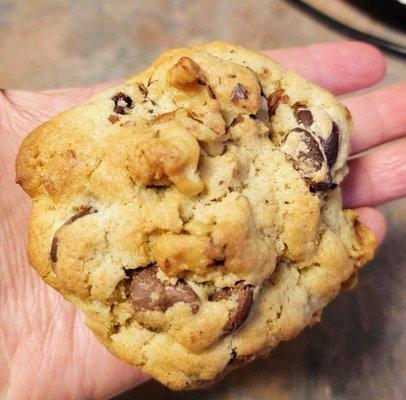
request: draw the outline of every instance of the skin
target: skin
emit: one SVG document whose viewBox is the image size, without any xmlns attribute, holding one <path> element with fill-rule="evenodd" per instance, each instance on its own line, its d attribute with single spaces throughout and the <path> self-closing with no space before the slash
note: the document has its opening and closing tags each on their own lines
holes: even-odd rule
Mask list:
<svg viewBox="0 0 406 400">
<path fill-rule="evenodd" d="M 0 92 L 0 271 L 0 397 L 6 399 L 20 399 L 24 398 L 101 399 L 125 390 L 147 379 L 145 375 L 110 354 L 84 325 L 82 315 L 53 290 L 45 285 L 29 266 L 26 255 L 26 230 L 30 204 L 28 197 L 15 183 L 14 161 L 21 141 L 34 128 L 60 111 L 79 103 L 115 82 L 86 87 L 33 93 L 24 91 L 8 90 Z M 353 115 L 355 130 L 352 140 L 352 146 L 355 159 L 349 162 L 350 173 L 344 184 L 345 207 L 357 207 L 361 221 L 372 229 L 381 243 L 385 233 L 385 219 L 372 207 L 406 195 L 406 81 L 365 95 L 345 98 L 344 102 Z M 377 49 L 365 44 L 347 41 L 265 52 L 269 56 L 336 94 L 345 94 L 377 84 L 385 76 L 385 63 L 382 54 Z M 373 150 L 359 156 L 355 155 L 369 149 Z"/>
</svg>

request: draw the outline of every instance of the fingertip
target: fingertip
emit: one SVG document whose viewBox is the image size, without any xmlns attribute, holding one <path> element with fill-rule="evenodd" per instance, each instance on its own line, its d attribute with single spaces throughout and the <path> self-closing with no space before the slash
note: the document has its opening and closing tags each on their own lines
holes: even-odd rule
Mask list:
<svg viewBox="0 0 406 400">
<path fill-rule="evenodd" d="M 315 59 L 317 59 L 319 64 L 324 63 L 324 69 L 327 73 L 324 78 L 328 80 L 330 76 L 341 77 L 340 82 L 335 82 L 337 88 L 335 92 L 339 94 L 357 90 L 375 85 L 382 80 L 386 72 L 386 63 L 383 54 L 375 47 L 369 44 L 358 41 L 345 40 L 333 43 L 323 43 L 308 47 L 309 51 L 313 54 Z"/>
<path fill-rule="evenodd" d="M 356 209 L 358 216 L 358 220 L 364 225 L 371 229 L 375 235 L 377 240 L 377 244 L 380 245 L 382 242 L 386 233 L 386 227 L 387 229 L 386 221 L 382 213 L 377 210 L 373 208 L 367 207 L 362 207 Z"/>
<path fill-rule="evenodd" d="M 383 53 L 376 47 L 370 44 L 364 42 L 358 41 L 344 41 L 349 50 L 353 54 L 357 54 L 357 61 L 353 67 L 364 72 L 368 77 L 372 85 L 380 82 L 384 77 L 386 73 L 386 61 Z"/>
<path fill-rule="evenodd" d="M 318 43 L 302 47 L 264 51 L 265 55 L 276 60 L 286 68 L 295 70 L 306 78 L 337 94 L 342 94 L 372 86 L 382 80 L 386 71 L 386 66 L 383 54 L 375 47 L 369 44 L 357 41 L 344 40 L 336 42 Z"/>
</svg>

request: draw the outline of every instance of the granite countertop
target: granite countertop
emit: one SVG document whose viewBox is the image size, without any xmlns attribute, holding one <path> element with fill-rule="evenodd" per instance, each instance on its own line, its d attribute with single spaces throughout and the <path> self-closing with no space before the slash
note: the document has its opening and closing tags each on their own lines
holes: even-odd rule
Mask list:
<svg viewBox="0 0 406 400">
<path fill-rule="evenodd" d="M 258 49 L 304 45 L 317 42 L 339 40 L 343 36 L 318 22 L 288 2 L 280 0 L 221 1 L 217 0 L 142 0 L 138 1 L 88 0 L 79 1 L 45 0 L 0 0 L 0 87 L 34 90 L 83 85 L 124 77 L 146 66 L 165 49 L 213 39 L 227 40 Z M 232 374 L 208 391 L 174 393 L 151 381 L 116 398 L 121 400 L 138 399 L 248 400 L 259 399 L 285 400 L 292 399 L 337 399 L 341 400 L 368 399 L 400 400 L 406 397 L 406 320 L 405 309 L 406 257 L 404 247 L 406 232 L 406 200 L 399 200 L 380 207 L 389 221 L 388 234 L 375 259 L 361 273 L 357 290 L 340 295 L 324 312 L 322 322 L 315 327 L 304 332 L 294 341 L 280 345 L 267 360 L 260 360 Z M 388 56 L 388 75 L 382 85 L 399 81 L 405 78 L 405 63 L 394 56 Z M 377 22 L 366 19 L 361 22 L 365 28 Z M 343 1 L 335 0 L 337 7 L 347 7 Z"/>
</svg>

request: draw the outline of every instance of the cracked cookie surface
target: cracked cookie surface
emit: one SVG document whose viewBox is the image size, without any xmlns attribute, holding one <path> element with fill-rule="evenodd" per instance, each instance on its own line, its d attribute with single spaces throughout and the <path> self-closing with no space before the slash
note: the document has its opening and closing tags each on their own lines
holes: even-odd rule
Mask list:
<svg viewBox="0 0 406 400">
<path fill-rule="evenodd" d="M 330 94 L 262 55 L 241 47 L 219 42 L 211 42 L 194 47 L 171 50 L 160 56 L 152 66 L 119 86 L 101 93 L 80 106 L 66 111 L 34 130 L 23 142 L 17 160 L 17 181 L 33 200 L 28 251 L 30 262 L 44 280 L 85 313 L 87 324 L 110 351 L 174 389 L 197 387 L 214 381 L 233 368 L 267 353 L 281 341 L 294 337 L 305 327 L 318 321 L 323 308 L 373 255 L 375 244 L 373 234 L 358 222 L 354 210 L 342 210 L 340 185 L 347 171 L 351 118 L 348 111 Z"/>
</svg>

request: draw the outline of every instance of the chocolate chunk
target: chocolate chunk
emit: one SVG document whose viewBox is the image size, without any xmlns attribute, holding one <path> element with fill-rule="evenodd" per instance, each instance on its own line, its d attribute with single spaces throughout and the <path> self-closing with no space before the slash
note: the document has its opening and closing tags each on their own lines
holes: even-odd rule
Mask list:
<svg viewBox="0 0 406 400">
<path fill-rule="evenodd" d="M 193 313 L 198 312 L 200 305 L 200 301 L 198 297 L 191 287 L 184 282 L 180 280 L 174 285 L 166 284 L 160 281 L 157 275 L 157 266 L 150 266 L 141 269 L 134 272 L 132 279 L 130 293 L 130 300 L 132 304 L 137 311 L 157 311 L 164 312 L 178 302 L 184 302 L 190 305 Z"/>
<path fill-rule="evenodd" d="M 331 168 L 334 164 L 337 158 L 339 146 L 339 129 L 337 124 L 333 121 L 332 126 L 331 134 L 330 135 L 327 139 L 322 139 L 321 137 L 321 142 L 327 161 L 328 166 Z"/>
<path fill-rule="evenodd" d="M 139 90 L 144 97 L 147 97 L 148 93 L 148 91 L 146 87 L 144 86 L 146 85 L 140 84 L 138 86 Z"/>
<path fill-rule="evenodd" d="M 213 262 L 208 265 L 207 268 L 211 268 L 214 269 L 224 266 L 224 260 L 213 260 Z"/>
<path fill-rule="evenodd" d="M 314 193 L 324 191 L 326 191 L 330 189 L 334 189 L 338 186 L 336 185 L 338 184 L 331 182 L 331 177 L 327 182 L 323 182 L 313 183 L 310 184 L 310 191 Z"/>
<path fill-rule="evenodd" d="M 133 103 L 131 98 L 127 95 L 122 92 L 119 92 L 111 98 L 114 102 L 115 106 L 113 110 L 117 113 L 122 115 L 126 114 L 125 109 L 127 108 L 131 108 Z"/>
<path fill-rule="evenodd" d="M 86 207 L 79 212 L 74 215 L 65 222 L 62 226 L 63 227 L 64 227 L 71 224 L 77 220 L 78 219 L 90 214 L 97 213 L 98 211 L 92 207 Z"/>
<path fill-rule="evenodd" d="M 323 154 L 315 137 L 307 130 L 300 128 L 295 128 L 289 132 L 287 136 L 284 139 L 284 145 L 288 143 L 290 146 L 295 146 L 300 150 L 296 151 L 286 148 L 285 152 L 293 161 L 293 167 L 297 170 L 306 173 L 309 167 L 316 171 L 322 167 L 324 159 Z"/>
<path fill-rule="evenodd" d="M 62 225 L 57 229 L 54 235 L 51 246 L 50 255 L 51 262 L 54 264 L 57 262 L 57 253 L 59 241 L 58 234 L 61 229 L 73 223 L 74 222 L 78 219 L 90 214 L 97 213 L 98 211 L 92 207 L 85 207 L 79 212 L 75 214 L 71 217 Z"/>
<path fill-rule="evenodd" d="M 50 258 L 52 263 L 56 263 L 57 261 L 57 252 L 58 244 L 59 240 L 57 235 L 55 234 L 52 241 L 50 253 Z"/>
<path fill-rule="evenodd" d="M 289 98 L 286 94 L 285 95 L 284 89 L 281 88 L 276 90 L 271 94 L 269 95 L 267 99 L 268 109 L 268 115 L 270 119 L 274 114 L 280 102 L 288 102 Z"/>
<path fill-rule="evenodd" d="M 233 348 L 228 364 L 229 367 L 232 366 L 232 368 L 236 368 L 246 364 L 252 361 L 256 358 L 256 354 L 248 355 L 238 355 L 236 351 Z"/>
<path fill-rule="evenodd" d="M 297 119 L 299 123 L 301 123 L 307 127 L 310 127 L 313 123 L 313 116 L 309 109 L 299 109 L 295 114 Z"/>
<path fill-rule="evenodd" d="M 313 116 L 310 110 L 308 110 L 306 106 L 305 106 L 300 103 L 296 103 L 293 107 L 296 120 L 303 125 L 308 128 L 312 125 L 314 121 Z"/>
<path fill-rule="evenodd" d="M 119 117 L 115 115 L 113 115 L 113 114 L 109 116 L 108 119 L 112 124 L 113 124 L 119 120 Z"/>
<path fill-rule="evenodd" d="M 230 311 L 227 321 L 223 328 L 223 336 L 229 335 L 240 327 L 248 317 L 252 306 L 253 296 L 253 287 L 250 285 L 246 285 L 242 282 L 238 282 L 235 286 L 220 289 L 211 296 L 209 300 L 214 301 L 226 300 L 230 298 L 234 298 L 237 304 L 235 309 Z"/>
<path fill-rule="evenodd" d="M 233 89 L 230 96 L 230 100 L 234 102 L 239 100 L 240 99 L 247 99 L 248 97 L 248 92 L 244 86 L 242 84 L 238 83 L 237 83 L 235 87 Z"/>
<path fill-rule="evenodd" d="M 113 110 L 115 112 L 122 115 L 125 115 L 125 112 L 124 107 L 117 105 L 116 104 Z"/>
</svg>

